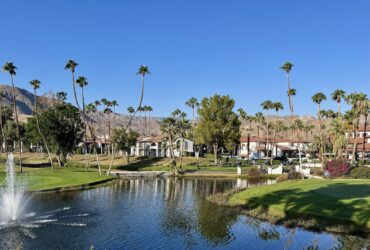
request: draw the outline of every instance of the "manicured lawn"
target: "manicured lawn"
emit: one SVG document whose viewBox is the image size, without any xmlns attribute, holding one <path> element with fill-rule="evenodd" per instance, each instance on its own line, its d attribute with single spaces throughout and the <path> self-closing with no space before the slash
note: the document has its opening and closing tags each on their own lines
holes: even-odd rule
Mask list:
<svg viewBox="0 0 370 250">
<path fill-rule="evenodd" d="M 370 180 L 355 180 L 351 179 L 335 180 L 323 180 L 311 179 L 309 180 L 302 180 L 281 182 L 275 185 L 252 188 L 233 194 L 228 201 L 230 205 L 240 205 L 250 210 L 254 210 L 254 214 L 263 214 L 280 219 L 282 221 L 292 218 L 307 217 L 319 218 L 336 222 L 348 222 L 368 231 L 370 228 Z"/>
<path fill-rule="evenodd" d="M 96 170 L 90 170 L 86 172 L 83 168 L 66 167 L 60 168 L 56 167 L 54 171 L 49 168 L 23 168 L 24 173 L 17 175 L 26 178 L 27 184 L 27 189 L 30 191 L 34 191 L 57 188 L 70 187 L 87 184 L 100 181 L 106 180 L 112 178 L 105 175 L 100 176 Z M 4 183 L 3 182 L 5 178 L 4 168 L 3 164 L 0 168 L 0 183 Z"/>
</svg>

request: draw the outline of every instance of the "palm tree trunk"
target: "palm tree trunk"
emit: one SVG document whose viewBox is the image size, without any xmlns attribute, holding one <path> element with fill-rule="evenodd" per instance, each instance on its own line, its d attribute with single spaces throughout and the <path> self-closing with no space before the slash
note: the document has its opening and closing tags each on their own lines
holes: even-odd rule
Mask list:
<svg viewBox="0 0 370 250">
<path fill-rule="evenodd" d="M 5 148 L 5 152 L 7 152 L 7 141 L 6 139 L 4 130 L 2 116 L 3 118 L 2 111 L 2 103 L 0 100 L 0 124 L 2 136 L 3 140 L 2 138 L 2 144 L 0 149 L 0 153 L 1 153 L 3 149 L 3 145 Z"/>
<path fill-rule="evenodd" d="M 321 160 L 323 163 L 324 159 L 324 153 L 323 146 L 322 129 L 322 123 L 320 111 L 321 110 L 320 105 L 319 103 L 318 105 L 318 114 L 317 114 L 319 122 L 319 130 L 320 146 L 320 152 Z"/>
<path fill-rule="evenodd" d="M 52 170 L 54 170 L 53 163 L 49 149 L 48 145 L 47 144 L 46 140 L 42 132 L 39 124 L 37 102 L 37 96 L 36 89 L 34 89 L 34 94 L 35 102 L 34 107 L 35 105 L 35 117 L 38 131 L 40 135 L 44 145 L 47 151 L 48 156 L 50 164 Z"/>
<path fill-rule="evenodd" d="M 366 138 L 367 124 L 368 115 L 366 112 L 364 115 L 364 127 L 363 142 L 363 146 L 362 150 L 363 148 L 362 155 L 362 161 L 366 160 L 365 159 L 365 152 L 366 148 L 365 146 L 366 142 Z"/>
<path fill-rule="evenodd" d="M 88 161 L 87 139 L 86 120 L 85 106 L 84 91 L 84 87 L 81 87 L 82 101 L 82 108 L 83 118 L 84 136 L 84 146 L 85 164 L 85 169 L 87 172 L 88 166 Z"/>
<path fill-rule="evenodd" d="M 74 70 L 72 70 L 72 80 L 73 86 L 74 96 L 77 107 L 81 110 L 80 105 L 79 106 L 77 95 L 75 83 Z"/>
<path fill-rule="evenodd" d="M 23 172 L 22 161 L 22 145 L 20 133 L 18 119 L 18 114 L 16 104 L 16 98 L 14 82 L 12 74 L 11 76 L 12 89 L 13 95 L 13 105 L 15 118 L 17 134 L 18 139 L 19 155 L 20 170 L 21 174 Z"/>
<path fill-rule="evenodd" d="M 290 74 L 288 72 L 287 75 L 288 89 L 288 93 L 289 107 L 291 112 L 293 115 L 294 109 L 293 111 L 293 106 L 291 98 L 290 90 L 291 90 L 290 78 Z"/>
</svg>

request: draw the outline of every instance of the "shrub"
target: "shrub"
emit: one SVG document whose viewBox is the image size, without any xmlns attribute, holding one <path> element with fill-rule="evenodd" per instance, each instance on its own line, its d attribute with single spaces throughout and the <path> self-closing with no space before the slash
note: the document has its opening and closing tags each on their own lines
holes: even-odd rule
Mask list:
<svg viewBox="0 0 370 250">
<path fill-rule="evenodd" d="M 349 162 L 344 161 L 344 160 L 339 159 L 337 160 L 332 160 L 328 162 L 328 164 L 327 169 L 330 175 L 330 176 L 335 177 L 343 176 L 349 173 L 351 167 Z"/>
<path fill-rule="evenodd" d="M 264 165 L 265 161 L 266 160 L 260 159 L 259 158 L 256 162 L 257 165 Z"/>
<path fill-rule="evenodd" d="M 282 174 L 284 175 L 280 175 L 276 178 L 277 182 L 280 182 L 288 180 L 288 175 L 286 174 Z"/>
<path fill-rule="evenodd" d="M 281 163 L 281 161 L 279 160 L 273 160 L 273 165 L 280 165 Z"/>
<path fill-rule="evenodd" d="M 323 177 L 324 175 L 324 171 L 320 168 L 311 168 L 311 174 L 316 176 L 320 176 Z"/>
<path fill-rule="evenodd" d="M 296 172 L 294 168 L 291 168 L 288 174 L 288 179 L 291 180 L 298 179 L 302 179 L 302 174 L 298 172 Z"/>
<path fill-rule="evenodd" d="M 251 178 L 255 179 L 263 177 L 262 176 L 262 174 L 260 170 L 256 167 L 250 167 L 249 169 L 248 167 L 247 174 L 250 178 Z"/>
<path fill-rule="evenodd" d="M 358 168 L 353 168 L 350 173 L 350 177 L 358 179 L 363 178 L 370 179 L 370 168 L 368 167 L 356 167 Z"/>
</svg>

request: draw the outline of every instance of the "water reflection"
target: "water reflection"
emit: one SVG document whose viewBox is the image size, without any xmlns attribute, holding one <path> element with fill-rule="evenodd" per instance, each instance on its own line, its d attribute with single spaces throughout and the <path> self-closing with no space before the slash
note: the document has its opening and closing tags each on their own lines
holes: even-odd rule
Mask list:
<svg viewBox="0 0 370 250">
<path fill-rule="evenodd" d="M 92 246 L 96 249 L 159 249 L 168 248 L 185 249 L 189 248 L 200 249 L 218 248 L 235 249 L 305 249 L 318 247 L 322 249 L 357 249 L 369 247 L 369 241 L 358 237 L 346 236 L 338 236 L 333 234 L 309 232 L 301 229 L 289 229 L 282 226 L 275 226 L 238 213 L 233 209 L 217 206 L 205 200 L 208 195 L 234 188 L 247 188 L 262 185 L 273 184 L 273 181 L 253 182 L 243 179 L 218 179 L 158 178 L 156 179 L 136 179 L 118 180 L 115 184 L 86 191 L 51 194 L 35 194 L 33 198 L 33 208 L 38 214 L 69 206 L 71 210 L 58 215 L 58 223 L 65 223 L 86 224 L 86 227 L 67 227 L 55 224 L 45 224 L 38 228 L 28 228 L 28 234 L 35 237 L 29 237 L 15 229 L 0 230 L 0 249 L 7 249 L 21 248 L 28 249 L 86 249 Z M 82 214 L 89 215 L 84 217 L 72 216 Z"/>
</svg>

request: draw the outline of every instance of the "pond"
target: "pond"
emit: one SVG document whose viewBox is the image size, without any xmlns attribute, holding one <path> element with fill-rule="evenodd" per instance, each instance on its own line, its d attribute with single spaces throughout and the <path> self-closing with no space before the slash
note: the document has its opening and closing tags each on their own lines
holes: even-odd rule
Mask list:
<svg viewBox="0 0 370 250">
<path fill-rule="evenodd" d="M 232 249 L 305 249 L 317 246 L 321 249 L 335 249 L 342 248 L 355 249 L 363 247 L 369 247 L 369 242 L 359 237 L 341 236 L 323 232 L 319 233 L 307 231 L 299 228 L 290 229 L 265 222 L 240 214 L 233 209 L 212 204 L 205 199 L 208 195 L 236 187 L 246 187 L 271 184 L 272 181 L 253 183 L 241 179 L 161 178 L 151 179 L 120 179 L 111 185 L 83 191 L 60 193 L 40 193 L 34 194 L 28 208 L 30 212 L 29 221 L 24 221 L 19 225 L 9 227 L 0 228 L 0 249 L 7 249 L 90 249 L 209 249 L 213 248 Z"/>
</svg>

